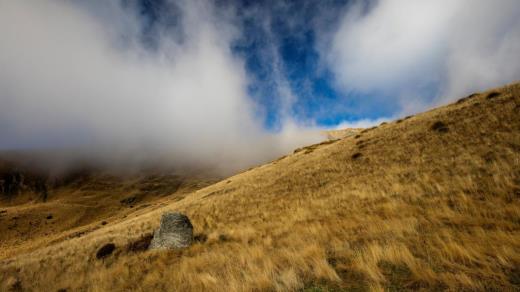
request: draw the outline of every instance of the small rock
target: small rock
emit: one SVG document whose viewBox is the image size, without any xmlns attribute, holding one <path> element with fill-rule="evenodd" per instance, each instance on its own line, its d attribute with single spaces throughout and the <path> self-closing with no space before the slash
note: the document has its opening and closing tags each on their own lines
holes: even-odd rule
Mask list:
<svg viewBox="0 0 520 292">
<path fill-rule="evenodd" d="M 355 153 L 350 157 L 354 160 L 355 160 L 361 157 L 363 155 L 359 152 Z"/>
<path fill-rule="evenodd" d="M 193 227 L 189 219 L 186 215 L 176 212 L 165 212 L 162 216 L 159 228 L 155 232 L 149 249 L 167 249 L 184 248 L 191 245 L 193 238 Z"/>
<path fill-rule="evenodd" d="M 150 234 L 146 234 L 142 236 L 137 240 L 129 243 L 127 246 L 127 251 L 136 252 L 144 251 L 148 249 L 152 240 L 153 236 L 151 233 Z"/>
<path fill-rule="evenodd" d="M 50 214 L 45 218 L 49 220 L 53 218 L 53 216 L 54 215 Z"/>
<path fill-rule="evenodd" d="M 494 92 L 490 92 L 487 96 L 486 98 L 488 99 L 492 99 L 501 95 L 499 92 L 493 91 Z"/>
<path fill-rule="evenodd" d="M 431 130 L 436 131 L 440 133 L 445 133 L 449 131 L 449 127 L 448 129 L 447 125 L 440 121 L 436 121 L 431 127 Z"/>
<path fill-rule="evenodd" d="M 104 245 L 98 250 L 98 251 L 96 254 L 96 258 L 98 259 L 102 259 L 107 257 L 111 254 L 112 254 L 116 247 L 115 244 L 111 243 L 109 243 Z"/>
</svg>

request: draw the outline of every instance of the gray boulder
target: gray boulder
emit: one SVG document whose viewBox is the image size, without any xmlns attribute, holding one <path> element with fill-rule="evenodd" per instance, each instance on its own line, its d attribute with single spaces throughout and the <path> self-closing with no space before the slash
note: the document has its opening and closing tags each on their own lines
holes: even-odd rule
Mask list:
<svg viewBox="0 0 520 292">
<path fill-rule="evenodd" d="M 174 249 L 187 247 L 191 245 L 193 237 L 193 227 L 188 217 L 182 213 L 174 212 L 165 212 L 161 218 L 160 226 L 154 233 L 154 235 L 150 245 L 150 249 Z"/>
</svg>

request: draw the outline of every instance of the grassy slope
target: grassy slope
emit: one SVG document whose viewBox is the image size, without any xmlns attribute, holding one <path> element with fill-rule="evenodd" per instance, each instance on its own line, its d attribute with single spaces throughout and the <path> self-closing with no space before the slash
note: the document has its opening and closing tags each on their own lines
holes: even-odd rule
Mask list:
<svg viewBox="0 0 520 292">
<path fill-rule="evenodd" d="M 7 258 L 16 253 L 31 251 L 40 247 L 69 239 L 118 222 L 136 213 L 144 213 L 161 205 L 174 200 L 179 200 L 193 191 L 207 186 L 216 181 L 207 177 L 184 176 L 169 174 L 156 175 L 148 174 L 117 176 L 100 173 L 79 177 L 71 182 L 55 188 L 50 189 L 47 201 L 43 202 L 39 194 L 26 190 L 9 199 L 3 197 L 0 201 L 0 258 Z"/>
<path fill-rule="evenodd" d="M 165 290 L 188 291 L 213 290 L 228 291 L 269 290 L 366 290 L 391 289 L 514 290 L 520 288 L 520 83 L 496 90 L 502 94 L 489 98 L 488 92 L 474 96 L 459 103 L 440 108 L 400 121 L 393 122 L 335 142 L 313 146 L 268 164 L 260 166 L 193 193 L 178 201 L 169 201 L 167 205 L 135 214 L 81 236 L 23 253 L 15 245 L 0 262 L 0 289 L 18 282 L 14 287 L 46 291 L 59 289 L 104 291 L 132 289 L 144 291 Z M 137 253 L 126 250 L 125 245 L 157 227 L 161 213 L 166 210 L 178 210 L 189 214 L 197 233 L 208 237 L 185 250 L 166 252 L 149 251 Z M 96 250 L 106 242 L 115 242 L 117 251 L 105 260 L 95 260 Z M 432 125 L 439 121 L 445 124 L 433 130 Z"/>
</svg>

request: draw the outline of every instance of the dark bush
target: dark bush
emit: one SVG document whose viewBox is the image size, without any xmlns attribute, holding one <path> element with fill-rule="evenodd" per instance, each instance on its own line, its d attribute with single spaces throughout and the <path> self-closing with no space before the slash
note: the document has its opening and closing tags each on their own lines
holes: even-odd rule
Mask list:
<svg viewBox="0 0 520 292">
<path fill-rule="evenodd" d="M 112 254 L 116 247 L 115 244 L 111 243 L 108 243 L 104 245 L 97 251 L 96 256 L 97 259 L 102 259 L 107 257 Z"/>
<path fill-rule="evenodd" d="M 355 153 L 350 157 L 354 160 L 355 160 L 361 157 L 363 155 L 359 152 Z"/>
<path fill-rule="evenodd" d="M 439 121 L 437 121 L 431 126 L 431 130 L 433 130 L 441 133 L 445 133 L 449 131 L 449 128 L 443 122 Z"/>
<path fill-rule="evenodd" d="M 139 252 L 144 251 L 148 249 L 153 238 L 153 234 L 149 233 L 144 235 L 143 235 L 138 239 L 134 241 L 129 243 L 127 246 L 127 251 L 132 252 Z"/>
<path fill-rule="evenodd" d="M 494 92 L 490 92 L 487 96 L 486 98 L 488 99 L 492 99 L 501 95 L 499 92 L 493 91 Z"/>
</svg>

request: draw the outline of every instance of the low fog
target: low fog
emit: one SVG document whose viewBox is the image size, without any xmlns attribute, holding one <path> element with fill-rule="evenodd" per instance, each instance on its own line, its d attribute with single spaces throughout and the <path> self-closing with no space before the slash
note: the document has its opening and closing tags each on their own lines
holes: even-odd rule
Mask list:
<svg viewBox="0 0 520 292">
<path fill-rule="evenodd" d="M 249 96 L 248 87 L 254 78 L 246 71 L 243 57 L 233 53 L 232 46 L 241 33 L 239 14 L 232 1 L 225 5 L 219 2 L 199 0 L 173 0 L 159 13 L 172 14 L 169 20 L 152 27 L 133 1 L 110 1 L 0 0 L 0 150 L 49 150 L 54 153 L 46 163 L 61 167 L 82 160 L 103 165 L 117 165 L 128 168 L 146 163 L 179 167 L 211 168 L 227 174 L 283 155 L 302 145 L 311 144 L 324 139 L 314 121 L 297 121 L 291 107 L 300 98 L 292 92 L 279 56 L 279 43 L 266 47 L 272 51 L 274 93 L 283 98 L 277 111 L 282 120 L 280 129 L 269 130 L 264 127 L 265 110 Z M 308 24 L 316 35 L 316 50 L 323 68 L 332 71 L 335 89 L 346 97 L 338 99 L 338 108 L 356 105 L 365 109 L 376 108 L 384 104 L 398 104 L 398 111 L 392 116 L 361 118 L 330 127 L 367 127 L 389 119 L 428 109 L 471 93 L 520 79 L 520 7 L 517 0 L 436 0 L 426 1 L 404 0 L 349 1 L 346 6 L 336 7 L 328 2 L 318 18 Z M 349 92 L 356 92 L 358 97 L 371 96 L 370 100 L 350 101 Z M 265 27 L 272 25 L 268 17 L 259 16 Z M 334 19 L 327 19 L 331 15 L 339 15 Z"/>
<path fill-rule="evenodd" d="M 149 48 L 141 41 L 143 25 L 135 6 L 117 1 L 91 1 L 87 4 L 64 1 L 41 0 L 37 1 L 0 1 L 0 82 L 1 94 L 0 123 L 0 149 L 67 149 L 68 155 L 54 156 L 56 164 L 63 164 L 78 158 L 104 163 L 130 165 L 150 161 L 181 166 L 211 167 L 224 172 L 234 171 L 281 155 L 300 145 L 317 142 L 322 138 L 316 129 L 302 129 L 288 118 L 281 132 L 274 134 L 263 129 L 257 109 L 247 95 L 248 78 L 241 60 L 232 55 L 230 44 L 238 32 L 231 16 L 219 11 L 207 1 L 177 1 L 174 7 L 182 16 L 175 30 L 167 29 L 155 33 L 154 48 Z"/>
</svg>

